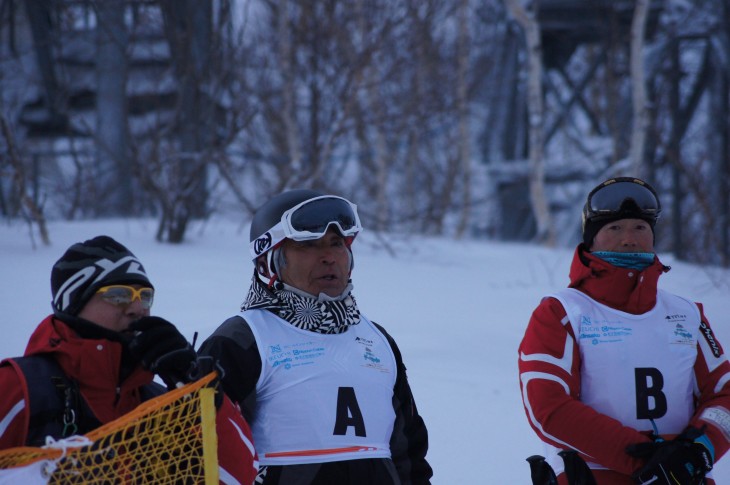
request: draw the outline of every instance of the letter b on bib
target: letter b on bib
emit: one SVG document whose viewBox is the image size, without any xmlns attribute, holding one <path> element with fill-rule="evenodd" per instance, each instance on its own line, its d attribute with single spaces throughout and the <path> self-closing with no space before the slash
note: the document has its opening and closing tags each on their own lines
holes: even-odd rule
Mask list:
<svg viewBox="0 0 730 485">
<path fill-rule="evenodd" d="M 658 419 L 665 415 L 667 411 L 667 400 L 666 396 L 662 391 L 664 384 L 664 380 L 660 371 L 655 368 L 635 368 L 635 375 L 636 397 L 636 405 L 637 419 Z"/>
</svg>

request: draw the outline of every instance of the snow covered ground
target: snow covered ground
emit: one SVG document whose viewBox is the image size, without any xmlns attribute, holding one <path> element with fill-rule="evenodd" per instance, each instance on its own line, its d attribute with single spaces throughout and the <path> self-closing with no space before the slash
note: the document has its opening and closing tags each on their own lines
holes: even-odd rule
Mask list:
<svg viewBox="0 0 730 485">
<path fill-rule="evenodd" d="M 443 485 L 502 484 L 531 484 L 526 456 L 542 453 L 542 446 L 528 425 L 522 408 L 517 375 L 517 349 L 531 312 L 544 294 L 566 285 L 572 249 L 552 250 L 536 246 L 377 234 L 365 231 L 355 243 L 354 293 L 364 314 L 385 326 L 396 339 L 402 351 L 418 406 L 429 428 L 431 446 L 428 457 L 435 471 L 433 483 Z M 52 246 L 33 249 L 27 226 L 0 224 L 0 308 L 2 312 L 0 358 L 22 354 L 30 332 L 50 311 L 50 268 L 70 244 L 101 234 L 111 235 L 130 248 L 142 261 L 157 290 L 153 313 L 175 322 L 190 340 L 197 330 L 201 342 L 227 317 L 236 313 L 248 287 L 253 266 L 248 258 L 248 223 L 214 220 L 191 229 L 186 243 L 174 246 L 154 242 L 156 222 L 149 220 L 113 220 L 108 221 L 51 223 Z M 706 312 L 719 339 L 730 351 L 730 271 L 678 263 L 663 253 L 662 260 L 674 269 L 661 280 L 664 288 L 705 303 Z M 730 457 L 716 465 L 715 477 L 719 484 L 730 483 Z"/>
</svg>

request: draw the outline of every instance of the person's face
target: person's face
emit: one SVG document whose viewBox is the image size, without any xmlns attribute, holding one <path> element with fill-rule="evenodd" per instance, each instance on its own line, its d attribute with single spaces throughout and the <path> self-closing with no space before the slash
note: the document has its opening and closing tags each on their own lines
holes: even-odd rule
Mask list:
<svg viewBox="0 0 730 485">
<path fill-rule="evenodd" d="M 641 219 L 621 219 L 604 225 L 596 234 L 590 251 L 634 252 L 654 252 L 653 239 L 653 232 L 649 223 Z"/>
<path fill-rule="evenodd" d="M 279 269 L 279 277 L 283 282 L 317 297 L 321 292 L 333 297 L 342 294 L 348 284 L 350 265 L 349 251 L 345 243 L 345 239 L 334 229 L 329 229 L 323 238 L 307 241 L 296 241 L 288 239 L 284 242 L 282 249 L 285 262 L 284 267 Z"/>
<path fill-rule="evenodd" d="M 149 316 L 150 310 L 144 308 L 139 298 L 136 299 L 129 304 L 121 306 L 115 305 L 104 300 L 101 295 L 97 293 L 89 300 L 79 313 L 78 316 L 109 330 L 119 332 L 126 331 L 130 324 L 134 321 L 144 316 Z M 128 285 L 137 289 L 142 288 L 142 285 Z"/>
</svg>

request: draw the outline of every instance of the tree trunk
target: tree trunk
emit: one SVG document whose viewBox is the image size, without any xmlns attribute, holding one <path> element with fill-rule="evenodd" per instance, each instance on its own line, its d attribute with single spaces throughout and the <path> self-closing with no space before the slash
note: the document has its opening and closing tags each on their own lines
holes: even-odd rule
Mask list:
<svg viewBox="0 0 730 485">
<path fill-rule="evenodd" d="M 646 174 L 644 158 L 646 134 L 648 128 L 649 116 L 646 97 L 646 84 L 643 52 L 646 22 L 648 14 L 650 0 L 637 0 L 631 27 L 631 48 L 630 64 L 632 93 L 633 125 L 630 148 L 630 173 L 642 177 Z"/>
<path fill-rule="evenodd" d="M 215 121 L 213 105 L 209 95 L 209 81 L 212 67 L 212 2 L 192 0 L 163 0 L 161 6 L 165 20 L 166 34 L 169 42 L 173 61 L 179 82 L 179 99 L 177 119 L 179 154 L 166 157 L 172 180 L 167 192 L 161 195 L 170 199 L 171 203 L 161 206 L 170 213 L 163 215 L 161 221 L 166 227 L 167 242 L 182 243 L 189 220 L 193 218 L 203 218 L 207 213 L 207 154 L 212 148 Z"/>
<path fill-rule="evenodd" d="M 529 189 L 531 206 L 536 220 L 536 241 L 551 246 L 555 246 L 556 236 L 545 192 L 544 143 L 544 110 L 542 82 L 543 73 L 541 40 L 540 27 L 537 20 L 537 12 L 539 8 L 539 1 L 535 0 L 530 3 L 529 9 L 525 9 L 519 0 L 506 0 L 510 10 L 525 32 L 528 58 L 528 102 L 529 152 L 530 167 L 529 172 Z"/>
<path fill-rule="evenodd" d="M 47 246 L 50 245 L 50 241 L 45 218 L 41 207 L 38 206 L 30 195 L 26 192 L 26 184 L 27 178 L 24 165 L 22 161 L 15 145 L 15 139 L 4 116 L 0 112 L 0 134 L 5 141 L 6 147 L 7 160 L 12 168 L 13 172 L 12 176 L 19 199 L 21 209 L 27 210 L 27 218 L 31 225 L 36 224 L 38 228 L 42 243 Z"/>
<path fill-rule="evenodd" d="M 53 32 L 51 20 L 51 0 L 26 0 L 25 4 L 32 34 L 37 63 L 42 79 L 47 106 L 49 112 L 51 124 L 58 125 L 65 122 L 65 100 L 54 69 L 55 62 L 52 52 L 52 44 Z"/>
<path fill-rule="evenodd" d="M 297 108 L 296 103 L 296 87 L 292 65 L 292 42 L 289 24 L 289 0 L 278 0 L 278 16 L 277 23 L 280 72 L 283 78 L 282 97 L 283 104 L 282 111 L 282 116 L 285 133 L 285 137 L 288 160 L 287 168 L 282 173 L 284 180 L 300 174 L 302 170 L 302 166 L 299 128 L 296 119 Z"/>
<path fill-rule="evenodd" d="M 518 78 L 520 40 L 515 28 L 508 24 L 496 45 L 495 65 L 499 68 L 493 68 L 487 80 L 489 88 L 489 107 L 488 114 L 483 130 L 483 156 L 487 163 L 525 158 L 525 153 L 518 154 L 520 147 L 525 145 L 519 141 L 520 124 L 525 120 L 520 110 L 515 107 L 523 105 L 519 101 L 519 90 L 515 88 L 514 80 Z"/>
<path fill-rule="evenodd" d="M 670 83 L 669 106 L 672 123 L 672 127 L 667 149 L 667 155 L 671 166 L 673 192 L 672 205 L 672 221 L 673 251 L 676 258 L 681 260 L 685 259 L 685 250 L 682 239 L 682 230 L 683 226 L 681 206 L 683 198 L 683 187 L 681 177 L 681 161 L 680 152 L 681 130 L 679 126 L 680 106 L 680 86 L 681 78 L 679 54 L 679 40 L 675 38 L 671 40 L 670 53 Z"/>
<path fill-rule="evenodd" d="M 472 202 L 471 185 L 472 181 L 471 154 L 471 143 L 469 115 L 468 82 L 467 76 L 469 63 L 469 0 L 462 0 L 459 7 L 458 18 L 458 30 L 457 75 L 457 107 L 458 129 L 458 157 L 461 168 L 461 175 L 462 187 L 460 205 L 461 203 L 461 213 L 456 232 L 457 237 L 463 236 L 468 227 L 470 218 Z"/>
<path fill-rule="evenodd" d="M 105 204 L 99 204 L 98 213 L 102 215 L 131 215 L 135 212 L 133 204 L 132 181 L 133 174 L 128 149 L 126 79 L 127 81 L 127 57 L 126 52 L 128 39 L 124 22 L 125 2 L 121 0 L 107 0 L 97 3 L 97 26 L 96 77 L 97 81 L 96 104 L 97 127 L 96 131 L 98 180 L 100 193 L 105 194 Z"/>
<path fill-rule="evenodd" d="M 383 231 L 387 229 L 389 217 L 388 196 L 387 198 L 388 177 L 392 163 L 385 132 L 380 124 L 386 119 L 387 110 L 383 103 L 382 97 L 377 92 L 378 84 L 374 69 L 368 66 L 364 69 L 357 69 L 355 85 L 363 85 L 365 105 L 360 111 L 358 118 L 367 120 L 365 113 L 373 113 L 372 118 L 380 121 L 376 123 L 359 122 L 364 126 L 363 147 L 370 145 L 372 155 L 364 155 L 368 158 L 369 165 L 372 169 L 372 173 L 367 175 L 368 180 L 369 196 L 374 202 L 375 213 L 374 218 L 376 231 Z M 362 0 L 356 2 L 358 15 L 358 26 L 362 40 L 367 38 L 369 33 L 367 23 L 368 13 Z M 352 57 L 357 59 L 358 53 L 353 51 Z M 369 143 L 368 131 L 374 140 Z"/>
<path fill-rule="evenodd" d="M 728 112 L 730 108 L 728 75 L 726 69 L 718 68 L 721 64 L 717 58 L 720 54 L 711 47 L 715 60 L 711 64 L 708 92 L 709 96 L 709 114 L 712 121 L 707 134 L 708 156 L 710 160 L 712 179 L 708 182 L 706 192 L 711 204 L 718 210 L 708 210 L 708 230 L 711 234 L 712 246 L 707 253 L 719 255 L 717 259 L 711 262 L 718 262 L 727 267 L 730 263 L 730 238 L 728 210 L 730 210 L 730 197 L 728 193 L 730 189 L 730 148 L 729 144 L 730 122 L 728 118 Z"/>
</svg>

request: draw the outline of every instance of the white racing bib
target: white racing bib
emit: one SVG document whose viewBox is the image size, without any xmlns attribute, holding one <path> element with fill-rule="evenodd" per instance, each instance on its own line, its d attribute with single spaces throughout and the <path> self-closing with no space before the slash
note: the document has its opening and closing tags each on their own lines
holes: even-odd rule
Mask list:
<svg viewBox="0 0 730 485">
<path fill-rule="evenodd" d="M 265 310 L 249 310 L 241 313 L 253 332 L 261 356 L 262 370 L 256 386 L 257 401 L 252 430 L 261 465 L 282 465 L 325 462 L 367 458 L 390 458 L 389 444 L 395 418 L 392 400 L 396 374 L 395 358 L 385 336 L 365 318 L 342 334 L 326 335 L 299 329 Z"/>
<path fill-rule="evenodd" d="M 614 309 L 597 302 L 578 290 L 566 288 L 550 296 L 558 299 L 565 309 L 580 349 L 581 367 L 581 389 L 580 400 L 597 411 L 639 431 L 650 431 L 654 420 L 660 435 L 679 434 L 688 424 L 694 412 L 693 398 L 698 392 L 694 371 L 701 318 L 697 306 L 684 298 L 659 290 L 655 307 L 647 313 L 636 315 Z M 603 468 L 595 464 L 590 464 L 592 468 Z"/>
</svg>

